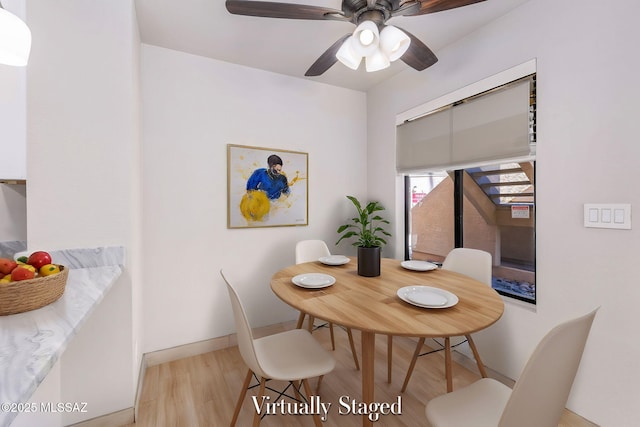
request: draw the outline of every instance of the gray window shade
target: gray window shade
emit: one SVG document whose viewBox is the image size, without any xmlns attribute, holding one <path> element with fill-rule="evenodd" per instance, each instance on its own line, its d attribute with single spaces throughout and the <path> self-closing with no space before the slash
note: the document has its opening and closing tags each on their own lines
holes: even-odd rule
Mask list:
<svg viewBox="0 0 640 427">
<path fill-rule="evenodd" d="M 451 133 L 451 115 L 452 109 L 448 109 L 439 112 L 402 125 L 397 128 L 397 171 L 402 172 L 433 167 L 450 163 L 451 153 L 450 147 Z"/>
<path fill-rule="evenodd" d="M 461 165 L 466 165 L 491 160 L 501 160 L 528 156 L 532 153 L 529 144 L 529 126 L 530 80 L 526 79 L 502 89 L 482 95 L 451 107 L 403 124 L 397 127 L 397 172 L 407 172 L 440 169 L 451 169 Z"/>
</svg>

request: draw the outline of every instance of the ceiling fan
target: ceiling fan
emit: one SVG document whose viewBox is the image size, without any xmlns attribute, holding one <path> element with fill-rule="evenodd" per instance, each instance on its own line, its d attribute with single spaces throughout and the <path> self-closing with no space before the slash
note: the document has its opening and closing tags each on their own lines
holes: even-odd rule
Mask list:
<svg viewBox="0 0 640 427">
<path fill-rule="evenodd" d="M 408 65 L 420 72 L 439 61 L 434 53 L 422 42 L 404 29 L 398 33 L 397 28 L 385 24 L 388 19 L 397 16 L 415 16 L 443 11 L 484 1 L 486 0 L 343 0 L 341 10 L 317 6 L 265 1 L 239 0 L 226 0 L 226 9 L 233 14 L 262 17 L 310 20 L 333 20 L 350 22 L 357 26 L 356 31 L 345 35 L 339 39 L 316 60 L 306 72 L 304 76 L 320 76 L 339 60 L 352 69 L 357 69 L 363 56 L 367 61 L 367 71 L 374 71 L 388 66 L 390 60 L 400 59 Z M 380 56 L 382 49 L 375 50 L 379 45 L 386 48 L 385 55 Z"/>
</svg>

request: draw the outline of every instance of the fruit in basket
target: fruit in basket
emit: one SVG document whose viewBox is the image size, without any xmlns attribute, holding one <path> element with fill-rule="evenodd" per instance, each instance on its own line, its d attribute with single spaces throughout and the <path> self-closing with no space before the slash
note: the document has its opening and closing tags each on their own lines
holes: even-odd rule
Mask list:
<svg viewBox="0 0 640 427">
<path fill-rule="evenodd" d="M 4 258 L 0 258 L 0 273 L 4 274 L 8 274 L 12 272 L 13 269 L 17 267 L 17 263 L 14 261 L 10 259 Z"/>
<path fill-rule="evenodd" d="M 44 251 L 36 251 L 29 256 L 27 260 L 27 264 L 34 266 L 36 269 L 40 269 L 43 265 L 51 264 L 52 260 L 50 254 Z"/>
<path fill-rule="evenodd" d="M 56 274 L 60 272 L 59 266 L 54 264 L 46 264 L 39 269 L 39 272 L 40 276 L 48 276 Z"/>
<path fill-rule="evenodd" d="M 23 266 L 19 266 L 14 269 L 11 274 L 11 281 L 17 281 L 33 279 L 35 276 L 35 268 L 31 269 L 25 265 Z"/>
<path fill-rule="evenodd" d="M 28 269 L 36 274 L 38 273 L 38 271 L 34 266 L 27 264 L 22 264 L 18 263 L 17 269 L 19 267 Z"/>
</svg>

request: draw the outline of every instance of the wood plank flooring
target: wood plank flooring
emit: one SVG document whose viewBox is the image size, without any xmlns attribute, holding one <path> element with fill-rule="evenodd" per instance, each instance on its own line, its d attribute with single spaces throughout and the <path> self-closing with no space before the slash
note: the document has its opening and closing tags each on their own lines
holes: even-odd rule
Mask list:
<svg viewBox="0 0 640 427">
<path fill-rule="evenodd" d="M 247 370 L 236 347 L 232 347 L 150 367 L 146 370 L 137 421 L 122 427 L 183 427 L 228 426 Z M 444 359 L 441 352 L 419 358 L 407 391 L 401 394 L 400 390 L 416 341 L 400 337 L 394 338 L 393 359 L 393 379 L 391 384 L 387 383 L 386 349 L 387 341 L 385 336 L 377 336 L 375 364 L 376 374 L 375 401 L 394 403 L 400 395 L 402 399 L 402 415 L 383 415 L 377 423 L 381 426 L 428 426 L 424 412 L 425 404 L 432 398 L 445 392 Z M 332 403 L 327 420 L 322 424 L 327 427 L 362 426 L 362 420 L 360 415 L 341 415 L 339 401 L 342 396 L 359 399 L 361 388 L 360 374 L 355 369 L 346 334 L 341 328 L 335 327 L 336 349 L 333 353 L 337 361 L 336 369 L 323 379 L 319 394 L 322 402 Z M 269 415 L 262 420 L 261 426 L 314 426 L 311 416 Z M 479 375 L 457 364 L 454 367 L 454 390 L 478 379 Z M 244 402 L 237 426 L 250 426 L 254 413 L 250 389 Z M 566 410 L 558 427 L 591 427 L 595 425 Z M 329 350 L 331 346 L 328 329 L 323 328 L 314 332 L 314 336 Z M 283 384 L 273 381 L 268 384 L 278 389 Z M 354 338 L 359 343 L 360 335 L 354 330 Z M 265 333 L 277 333 L 280 329 L 276 328 Z M 315 389 L 315 378 L 310 385 Z M 272 401 L 277 397 L 274 392 Z"/>
</svg>

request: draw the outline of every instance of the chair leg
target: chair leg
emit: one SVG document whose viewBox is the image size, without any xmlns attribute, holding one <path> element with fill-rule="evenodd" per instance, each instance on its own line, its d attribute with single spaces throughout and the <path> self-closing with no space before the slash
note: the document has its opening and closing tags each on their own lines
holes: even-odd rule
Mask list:
<svg viewBox="0 0 640 427">
<path fill-rule="evenodd" d="M 488 376 L 484 366 L 480 358 L 480 356 L 476 346 L 473 340 L 472 339 L 471 335 L 465 335 L 466 338 L 472 351 L 482 378 L 487 378 Z"/>
<path fill-rule="evenodd" d="M 311 334 L 313 331 L 313 327 L 315 319 L 313 316 L 309 315 L 308 318 L 308 330 Z"/>
<path fill-rule="evenodd" d="M 311 399 L 312 396 L 310 387 L 307 379 L 303 379 L 302 382 L 308 399 Z M 313 415 L 314 423 L 316 427 L 322 427 L 322 422 L 318 413 L 314 413 Z"/>
<path fill-rule="evenodd" d="M 302 312 L 300 312 L 296 326 L 296 329 L 301 329 L 303 324 L 306 313 Z"/>
<path fill-rule="evenodd" d="M 419 340 L 415 350 L 407 372 L 401 391 L 402 392 L 406 391 L 407 386 L 410 379 L 418 357 L 421 349 L 426 339 L 422 336 Z"/>
<path fill-rule="evenodd" d="M 333 323 L 329 323 L 330 334 L 332 347 L 332 350 L 335 351 L 336 346 L 335 348 L 334 330 Z"/>
<path fill-rule="evenodd" d="M 267 378 L 261 377 L 260 381 L 260 385 L 258 394 L 258 398 L 260 399 L 265 395 L 266 379 Z M 257 410 L 254 415 L 253 426 L 254 427 L 258 427 L 261 421 L 261 415 Z"/>
<path fill-rule="evenodd" d="M 252 371 L 249 369 L 246 376 L 242 386 L 241 392 L 235 408 L 234 413 L 230 426 L 234 427 L 237 421 L 248 387 L 252 377 Z"/>
<path fill-rule="evenodd" d="M 319 394 L 320 387 L 323 379 L 324 377 L 324 375 L 322 375 L 318 377 L 318 379 L 316 389 L 316 394 Z"/>
<path fill-rule="evenodd" d="M 353 337 L 351 328 L 346 328 L 348 336 L 349 342 L 354 360 L 356 370 L 360 370 L 360 368 Z"/>
<path fill-rule="evenodd" d="M 451 348 L 450 337 L 445 337 L 445 368 L 447 387 L 447 393 L 453 391 L 452 368 L 452 363 Z"/>
<path fill-rule="evenodd" d="M 293 381 L 292 383 L 294 391 L 295 398 L 299 401 L 301 401 L 301 397 L 299 393 L 299 389 L 300 385 L 301 385 L 299 381 Z"/>
<path fill-rule="evenodd" d="M 387 371 L 388 369 L 387 375 L 387 379 L 388 383 L 392 383 L 392 362 L 393 340 L 393 336 L 388 334 L 387 339 L 388 337 L 387 350 Z"/>
</svg>

